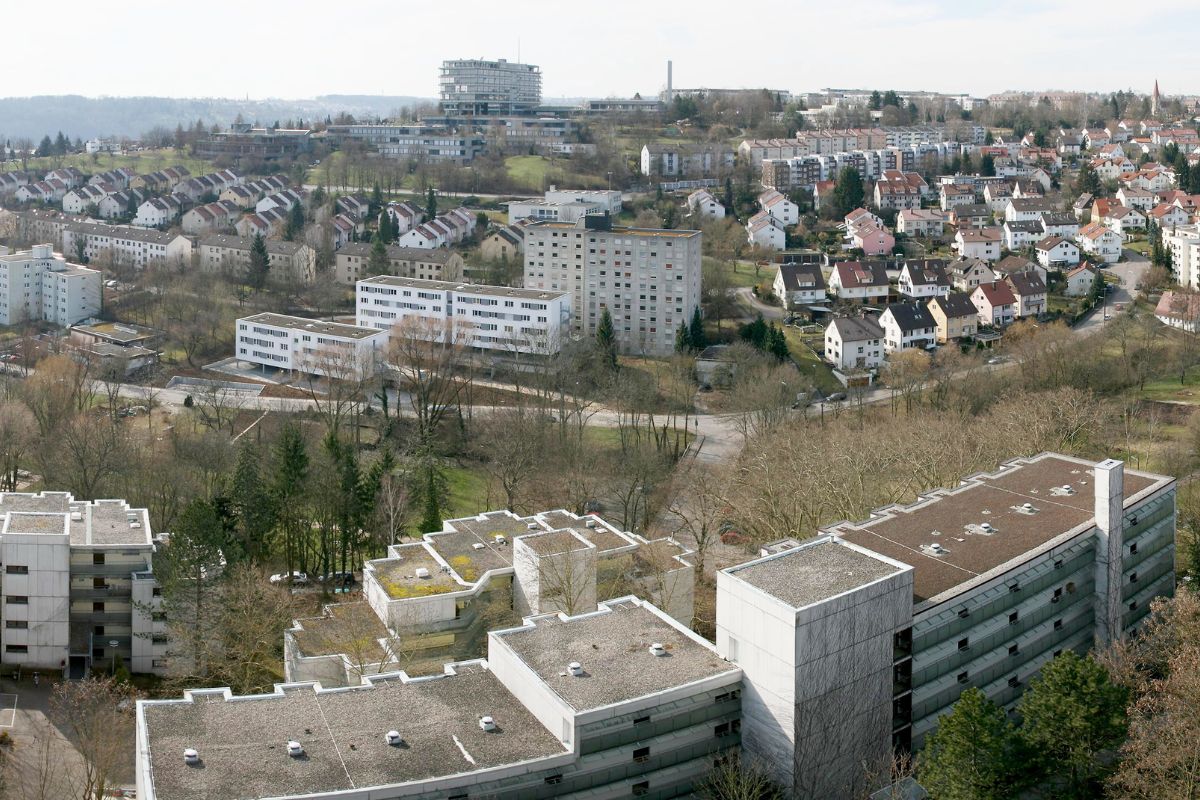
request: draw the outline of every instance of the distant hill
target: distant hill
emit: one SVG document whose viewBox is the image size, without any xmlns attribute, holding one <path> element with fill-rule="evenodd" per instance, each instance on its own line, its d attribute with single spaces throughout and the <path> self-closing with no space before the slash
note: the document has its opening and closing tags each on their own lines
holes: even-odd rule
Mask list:
<svg viewBox="0 0 1200 800">
<path fill-rule="evenodd" d="M 433 98 L 368 95 L 330 95 L 298 100 L 267 99 L 261 100 L 241 100 L 228 98 L 90 97 L 64 95 L 0 98 L 0 136 L 5 139 L 28 138 L 36 141 L 44 135 L 61 131 L 72 139 L 102 136 L 138 136 L 157 126 L 174 130 L 177 124 L 191 125 L 199 118 L 207 124 L 229 125 L 240 113 L 245 121 L 265 124 L 301 119 L 308 121 L 332 117 L 344 112 L 360 117 L 386 117 L 403 107 L 436 102 Z"/>
</svg>

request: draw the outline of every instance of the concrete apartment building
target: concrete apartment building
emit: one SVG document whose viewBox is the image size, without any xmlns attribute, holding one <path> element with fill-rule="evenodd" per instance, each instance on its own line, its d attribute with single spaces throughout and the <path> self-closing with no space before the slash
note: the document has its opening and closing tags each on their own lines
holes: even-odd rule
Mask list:
<svg viewBox="0 0 1200 800">
<path fill-rule="evenodd" d="M 80 677 L 92 666 L 111 667 L 114 656 L 120 657 L 132 672 L 164 674 L 167 645 L 165 623 L 156 609 L 161 603 L 151 561 L 155 546 L 146 509 L 133 509 L 121 500 L 78 501 L 65 492 L 0 493 L 0 556 L 5 567 L 1 582 L 5 599 L 0 614 L 5 622 L 0 632 L 4 664 Z"/>
<path fill-rule="evenodd" d="M 151 264 L 186 266 L 190 264 L 193 248 L 191 240 L 184 236 L 133 226 L 80 222 L 66 222 L 61 229 L 62 248 L 65 253 L 78 253 L 81 241 L 84 254 L 89 263 L 119 265 L 142 269 Z"/>
<path fill-rule="evenodd" d="M 444 248 L 412 248 L 387 245 L 388 273 L 392 276 L 425 280 L 454 281 L 463 277 L 464 262 L 460 253 Z M 371 244 L 359 242 L 345 245 L 337 251 L 335 259 L 335 278 L 338 283 L 352 285 L 361 279 L 368 277 L 366 273 L 370 258 Z"/>
<path fill-rule="evenodd" d="M 1179 284 L 1194 289 L 1200 289 L 1200 225 L 1181 225 L 1170 231 L 1163 231 L 1162 236 L 1163 244 L 1171 253 L 1171 265 Z"/>
<path fill-rule="evenodd" d="M 100 314 L 102 274 L 97 270 L 70 263 L 60 255 L 54 253 L 50 244 L 39 244 L 29 250 L 10 253 L 7 247 L 0 246 L 0 325 L 13 325 L 28 321 L 42 321 L 65 327 Z"/>
<path fill-rule="evenodd" d="M 374 329 L 272 313 L 262 313 L 238 319 L 235 324 L 236 339 L 235 355 L 238 361 L 300 373 L 351 379 L 363 379 L 376 371 L 387 342 L 386 332 Z"/>
<path fill-rule="evenodd" d="M 215 795 L 313 797 L 686 797 L 710 769 L 734 752 L 754 755 L 793 798 L 820 799 L 856 796 L 886 779 L 892 751 L 918 747 L 968 686 L 1010 709 L 1044 664 L 1066 648 L 1081 652 L 1131 632 L 1147 614 L 1151 599 L 1174 592 L 1175 479 L 1051 453 L 1044 453 L 927 493 L 908 506 L 878 509 L 865 522 L 832 524 L 807 541 L 786 540 L 766 547 L 758 559 L 718 571 L 715 647 L 648 602 L 629 595 L 601 601 L 602 565 L 636 540 L 594 519 L 554 511 L 523 519 L 504 512 L 452 521 L 420 542 L 395 546 L 364 570 L 367 601 L 378 623 L 379 667 L 357 668 L 348 655 L 323 648 L 319 627 L 350 629 L 341 642 L 366 635 L 332 607 L 320 620 L 302 620 L 286 635 L 288 682 L 269 694 L 233 699 L 227 689 L 195 690 L 178 700 L 140 701 L 137 716 L 137 795 L 148 800 L 201 800 Z M 460 660 L 425 679 L 395 671 L 394 647 L 425 648 L 431 657 L 467 628 L 488 622 L 478 603 L 489 590 L 525 620 L 487 633 L 487 659 Z M 653 579 L 629 590 L 650 593 L 664 584 Z M 547 576 L 572 576 L 547 593 Z"/>
<path fill-rule="evenodd" d="M 593 336 L 604 309 L 610 310 L 620 351 L 625 353 L 664 356 L 674 352 L 674 334 L 680 323 L 689 322 L 701 298 L 701 231 L 643 229 L 614 226 L 608 215 L 587 215 L 575 223 L 539 222 L 525 228 L 525 289 L 565 291 L 572 297 L 572 332 L 584 336 Z"/>
<path fill-rule="evenodd" d="M 242 274 L 249 268 L 253 238 L 222 235 L 204 237 L 199 242 L 199 268 L 207 272 Z M 265 243 L 268 254 L 269 275 L 303 283 L 311 283 L 316 278 L 316 251 L 303 242 L 291 242 L 267 239 Z"/>
<path fill-rule="evenodd" d="M 420 124 L 406 125 L 380 124 L 355 124 L 351 125 L 332 125 L 327 127 L 326 134 L 333 141 L 357 140 L 365 142 L 375 148 L 382 157 L 429 162 L 442 162 L 458 164 L 467 164 L 483 153 L 485 145 L 484 137 L 475 133 L 463 132 L 444 127 Z"/>
<path fill-rule="evenodd" d="M 571 303 L 567 292 L 538 290 L 383 276 L 359 280 L 356 285 L 356 325 L 388 332 L 401 325 L 407 333 L 441 338 L 464 347 L 510 353 L 554 354 L 559 351 L 570 323 Z"/>
</svg>

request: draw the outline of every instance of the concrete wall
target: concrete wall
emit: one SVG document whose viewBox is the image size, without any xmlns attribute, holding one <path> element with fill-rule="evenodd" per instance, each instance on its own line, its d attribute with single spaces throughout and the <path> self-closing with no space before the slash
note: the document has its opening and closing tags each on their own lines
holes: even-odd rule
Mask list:
<svg viewBox="0 0 1200 800">
<path fill-rule="evenodd" d="M 0 551 L 6 570 L 3 579 L 4 603 L 2 607 L 3 621 L 24 621 L 28 627 L 21 629 L 0 628 L 4 648 L 0 655 L 5 663 L 56 669 L 67 659 L 69 643 L 69 534 L 29 534 L 5 533 Z M 28 574 L 9 574 L 6 569 L 18 566 L 28 567 Z M 26 605 L 9 602 L 12 597 L 27 597 Z M 10 651 L 12 646 L 28 647 L 27 654 Z"/>
</svg>

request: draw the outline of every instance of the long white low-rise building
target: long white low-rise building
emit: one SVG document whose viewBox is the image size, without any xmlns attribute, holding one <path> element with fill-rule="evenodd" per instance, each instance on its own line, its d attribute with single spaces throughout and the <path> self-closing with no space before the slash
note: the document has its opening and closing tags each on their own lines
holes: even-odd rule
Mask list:
<svg viewBox="0 0 1200 800">
<path fill-rule="evenodd" d="M 13 325 L 31 321 L 43 321 L 66 327 L 99 314 L 101 307 L 101 273 L 97 270 L 70 263 L 60 255 L 54 253 L 50 244 L 39 244 L 29 250 L 9 253 L 7 248 L 0 246 L 0 325 Z"/>
<path fill-rule="evenodd" d="M 571 300 L 567 292 L 414 279 L 391 276 L 378 276 L 358 281 L 356 285 L 356 324 L 362 328 L 389 332 L 399 326 L 411 333 L 441 336 L 462 346 L 513 353 L 551 354 L 558 351 L 570 326 Z"/>
<path fill-rule="evenodd" d="M 360 379 L 375 372 L 387 342 L 387 332 L 376 329 L 272 313 L 262 313 L 236 320 L 236 358 L 240 361 L 278 369 L 348 379 Z"/>
</svg>

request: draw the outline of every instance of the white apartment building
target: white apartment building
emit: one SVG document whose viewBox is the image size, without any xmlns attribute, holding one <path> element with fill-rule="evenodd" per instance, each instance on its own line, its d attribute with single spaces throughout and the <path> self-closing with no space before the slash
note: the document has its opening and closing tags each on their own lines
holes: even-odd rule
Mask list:
<svg viewBox="0 0 1200 800">
<path fill-rule="evenodd" d="M 688 195 L 687 204 L 690 213 L 709 218 L 720 219 L 726 217 L 726 210 L 723 204 L 719 201 L 706 189 L 699 189 Z"/>
<path fill-rule="evenodd" d="M 1163 244 L 1170 250 L 1172 267 L 1179 284 L 1194 289 L 1200 289 L 1200 225 L 1181 225 L 1170 231 L 1163 231 Z"/>
<path fill-rule="evenodd" d="M 27 321 L 39 320 L 66 327 L 99 314 L 101 307 L 101 272 L 69 262 L 60 255 L 55 254 L 50 244 L 34 245 L 31 250 L 9 253 L 7 247 L 0 246 L 0 325 L 12 325 Z"/>
<path fill-rule="evenodd" d="M 623 202 L 621 192 L 617 190 L 579 190 L 559 189 L 555 186 L 551 186 L 544 194 L 544 200 L 549 203 L 585 203 L 597 205 L 602 212 L 606 212 L 613 216 L 621 214 Z"/>
<path fill-rule="evenodd" d="M 522 220 L 574 222 L 586 214 L 603 212 L 600 204 L 586 201 L 552 202 L 542 199 L 535 198 L 508 202 L 508 222 L 511 224 Z"/>
<path fill-rule="evenodd" d="M 558 352 L 570 324 L 571 306 L 569 295 L 561 291 L 549 291 L 415 279 L 392 276 L 378 276 L 358 281 L 356 285 L 356 324 L 360 327 L 389 332 L 399 326 L 408 334 L 442 337 L 461 346 L 512 353 L 552 354 Z"/>
<path fill-rule="evenodd" d="M 164 674 L 167 647 L 165 621 L 157 609 L 162 604 L 152 570 L 152 558 L 157 540 L 152 537 L 147 509 L 132 509 L 122 500 L 78 501 L 65 492 L 0 493 L 0 555 L 4 565 L 1 639 L 4 663 L 82 678 L 90 667 L 112 668 L 114 657 L 120 657 L 132 672 Z"/>
<path fill-rule="evenodd" d="M 376 329 L 270 313 L 262 313 L 236 320 L 236 358 L 242 362 L 308 374 L 349 379 L 362 379 L 375 372 L 387 342 L 387 332 Z"/>
<path fill-rule="evenodd" d="M 525 228 L 525 288 L 567 292 L 572 300 L 571 329 L 577 335 L 593 336 L 605 308 L 612 317 L 619 349 L 623 352 L 661 356 L 674 353 L 674 336 L 680 322 L 688 322 L 699 305 L 701 288 L 701 231 L 642 229 L 613 226 L 610 216 L 589 215 L 572 224 L 548 222 L 535 223 Z"/>
<path fill-rule="evenodd" d="M 64 253 L 78 253 L 79 241 L 83 241 L 83 252 L 89 263 L 100 264 L 108 263 L 141 269 L 152 263 L 183 266 L 190 263 L 193 248 L 192 241 L 185 236 L 132 226 L 79 222 L 68 222 L 62 228 L 62 245 Z"/>
</svg>

